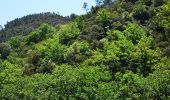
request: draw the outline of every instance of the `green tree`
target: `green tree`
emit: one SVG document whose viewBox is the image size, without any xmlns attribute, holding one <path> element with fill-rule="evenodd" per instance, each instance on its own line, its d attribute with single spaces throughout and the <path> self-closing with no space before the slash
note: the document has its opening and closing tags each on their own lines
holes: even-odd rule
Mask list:
<svg viewBox="0 0 170 100">
<path fill-rule="evenodd" d="M 104 91 L 110 94 L 109 90 L 105 85 L 109 85 L 106 83 L 109 82 L 111 80 L 111 76 L 108 72 L 96 67 L 85 67 L 73 68 L 70 66 L 64 65 L 60 67 L 58 67 L 54 70 L 52 78 L 53 78 L 52 83 L 51 85 L 54 86 L 52 90 L 53 90 L 52 94 L 58 93 L 58 96 L 54 96 L 64 99 L 65 98 L 69 99 L 73 98 L 78 99 L 91 99 L 106 98 L 110 98 L 106 96 L 108 95 L 107 94 L 104 95 L 100 94 Z M 102 85 L 103 83 L 103 88 L 100 88 L 98 87 Z"/>
<path fill-rule="evenodd" d="M 112 2 L 112 0 L 103 0 L 104 5 L 110 5 Z"/>
<path fill-rule="evenodd" d="M 149 99 L 151 98 L 156 99 L 160 99 L 165 100 L 170 98 L 169 95 L 170 97 L 170 78 L 169 73 L 170 75 L 170 70 L 160 69 L 158 70 L 157 70 L 152 74 L 151 74 L 147 77 L 147 81 L 150 89 L 149 90 L 148 94 L 146 95 L 149 95 Z"/>
<path fill-rule="evenodd" d="M 133 11 L 133 17 L 136 19 L 141 21 L 142 22 L 149 19 L 150 17 L 149 8 L 147 6 L 143 5 L 138 5 Z"/>
<path fill-rule="evenodd" d="M 96 4 L 96 5 L 101 6 L 101 5 L 103 2 L 103 0 L 95 0 Z"/>
<path fill-rule="evenodd" d="M 64 56 L 67 63 L 70 62 L 72 64 L 79 63 L 83 61 L 88 57 L 89 49 L 89 44 L 86 42 L 75 42 L 71 45 L 70 46 L 65 53 Z"/>
<path fill-rule="evenodd" d="M 16 48 L 18 48 L 21 44 L 23 41 L 23 37 L 21 36 L 15 36 L 17 37 L 13 37 L 8 40 L 8 41 L 11 46 L 11 47 Z"/>
<path fill-rule="evenodd" d="M 53 32 L 54 32 L 54 28 L 53 27 L 48 25 L 49 24 L 42 24 L 37 30 L 30 33 L 26 38 L 26 40 L 27 44 L 34 43 L 38 43 L 36 42 L 42 41 L 42 40 L 47 38 L 47 35 Z"/>
<path fill-rule="evenodd" d="M 88 10 L 88 5 L 85 1 L 83 4 L 83 7 L 82 7 L 85 11 L 86 9 L 86 14 Z"/>
<path fill-rule="evenodd" d="M 157 14 L 154 18 L 153 23 L 155 27 L 154 27 L 157 31 L 158 29 L 159 34 L 156 38 L 155 41 L 159 43 L 157 45 L 160 47 L 162 47 L 167 56 L 170 56 L 168 53 L 168 51 L 167 51 L 170 44 L 169 42 L 170 40 L 170 36 L 169 31 L 170 33 L 170 27 L 169 29 L 170 23 L 169 25 L 170 21 L 170 9 L 169 5 L 170 7 L 170 2 L 168 1 L 158 9 Z"/>
<path fill-rule="evenodd" d="M 59 39 L 60 43 L 65 44 L 69 44 L 69 42 L 70 42 L 74 39 L 81 34 L 81 33 L 76 22 L 71 22 L 70 24 L 66 25 L 62 25 L 58 33 L 59 35 Z"/>
<path fill-rule="evenodd" d="M 126 26 L 126 30 L 123 31 L 128 40 L 132 41 L 134 44 L 137 44 L 140 40 L 142 37 L 146 37 L 146 33 L 141 27 L 136 24 L 132 24 L 130 23 Z"/>
<path fill-rule="evenodd" d="M 165 2 L 165 0 L 153 0 L 153 3 L 155 7 L 157 7 L 163 5 Z"/>
<path fill-rule="evenodd" d="M 106 32 L 107 28 L 111 27 L 110 26 L 110 22 L 111 14 L 107 9 L 102 9 L 98 11 L 96 18 L 98 21 L 102 23 L 103 27 L 105 30 Z"/>
<path fill-rule="evenodd" d="M 7 57 L 10 53 L 11 49 L 11 46 L 7 43 L 0 43 L 0 52 L 2 59 L 7 59 Z"/>
<path fill-rule="evenodd" d="M 11 62 L 5 61 L 1 64 L 0 69 L 0 90 L 1 92 L 0 99 L 19 99 L 21 95 L 20 92 L 22 88 L 22 87 L 19 82 L 19 78 L 21 78 L 22 72 L 22 68 L 21 70 L 20 66 L 13 64 L 9 63 Z"/>
<path fill-rule="evenodd" d="M 123 74 L 119 72 L 115 74 L 115 81 L 117 82 L 115 86 L 117 90 L 116 93 L 115 99 L 148 99 L 146 93 L 147 95 L 147 93 L 149 89 L 147 86 L 147 80 L 141 76 L 133 73 L 134 72 L 128 71 L 124 74 Z"/>
<path fill-rule="evenodd" d="M 104 55 L 105 58 L 100 62 L 103 62 L 106 67 L 110 69 L 113 73 L 118 71 L 123 72 L 127 70 L 130 70 L 136 73 L 139 73 L 144 75 L 145 76 L 147 75 L 154 70 L 154 66 L 160 62 L 161 56 L 162 55 L 160 51 L 152 49 L 152 44 L 153 38 L 151 37 L 147 37 L 147 36 L 144 30 L 139 27 L 138 25 L 134 24 L 128 24 L 123 32 L 121 32 L 117 30 L 112 30 L 107 32 L 107 38 L 104 42 L 104 51 L 99 53 L 105 54 Z"/>
<path fill-rule="evenodd" d="M 126 2 L 130 2 L 134 3 L 138 1 L 139 0 L 125 0 Z"/>
<path fill-rule="evenodd" d="M 37 45 L 36 47 L 36 51 L 40 53 L 41 56 L 48 60 L 51 60 L 57 62 L 55 63 L 60 63 L 64 62 L 64 54 L 66 50 L 66 46 L 65 46 L 60 43 L 59 44 L 59 39 L 60 38 L 56 37 L 52 39 L 48 39 L 47 41 L 43 41 L 45 42 L 41 45 Z"/>
</svg>

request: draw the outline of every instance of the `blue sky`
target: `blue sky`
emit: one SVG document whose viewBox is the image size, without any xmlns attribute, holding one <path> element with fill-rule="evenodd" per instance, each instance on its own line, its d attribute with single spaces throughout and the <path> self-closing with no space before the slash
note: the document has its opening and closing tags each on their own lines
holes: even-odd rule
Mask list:
<svg viewBox="0 0 170 100">
<path fill-rule="evenodd" d="M 89 6 L 95 5 L 95 0 L 1 0 L 0 11 L 0 25 L 4 26 L 3 25 L 8 21 L 14 20 L 15 18 L 19 18 L 29 14 L 39 13 L 44 12 L 55 12 L 55 13 L 59 12 L 60 15 L 67 16 L 73 13 L 81 15 L 79 14 L 84 14 L 85 12 L 82 7 L 83 3 L 83 2 L 87 2 Z"/>
</svg>

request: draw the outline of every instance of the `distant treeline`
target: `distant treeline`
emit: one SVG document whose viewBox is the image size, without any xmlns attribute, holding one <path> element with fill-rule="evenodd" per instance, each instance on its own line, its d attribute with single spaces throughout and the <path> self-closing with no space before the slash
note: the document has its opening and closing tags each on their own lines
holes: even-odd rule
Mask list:
<svg viewBox="0 0 170 100">
<path fill-rule="evenodd" d="M 6 23 L 5 28 L 0 30 L 0 42 L 4 41 L 10 38 L 11 37 L 19 35 L 26 35 L 32 31 L 37 28 L 43 23 L 47 23 L 51 25 L 56 25 L 65 23 L 69 21 L 69 17 L 64 17 L 58 14 L 54 13 L 46 12 L 47 13 L 32 14 L 25 16 L 21 18 L 17 18 L 14 20 Z"/>
</svg>

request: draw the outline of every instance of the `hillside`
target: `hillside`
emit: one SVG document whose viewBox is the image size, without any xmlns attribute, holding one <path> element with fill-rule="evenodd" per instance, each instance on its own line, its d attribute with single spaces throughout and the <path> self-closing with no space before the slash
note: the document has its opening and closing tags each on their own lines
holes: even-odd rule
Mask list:
<svg viewBox="0 0 170 100">
<path fill-rule="evenodd" d="M 4 29 L 0 31 L 0 42 L 4 41 L 10 38 L 11 37 L 21 35 L 26 35 L 40 26 L 41 24 L 46 23 L 47 23 L 54 26 L 60 24 L 62 24 L 67 23 L 70 19 L 68 17 L 64 17 L 54 13 L 47 12 L 47 13 L 34 14 L 25 16 L 21 18 L 18 18 L 12 21 L 8 22 L 6 23 L 8 24 L 6 24 Z"/>
<path fill-rule="evenodd" d="M 114 0 L 114 2 L 107 0 L 100 5 L 99 0 L 96 7 L 92 7 L 90 12 L 84 15 L 79 16 L 72 14 L 69 22 L 55 26 L 47 23 L 42 24 L 37 28 L 33 30 L 28 34 L 23 36 L 17 35 L 8 39 L 4 42 L 0 43 L 0 52 L 1 56 L 0 63 L 0 99 L 21 99 L 60 100 L 129 100 L 170 100 L 170 64 L 169 49 L 170 39 L 169 35 L 170 17 L 170 0 Z"/>
</svg>

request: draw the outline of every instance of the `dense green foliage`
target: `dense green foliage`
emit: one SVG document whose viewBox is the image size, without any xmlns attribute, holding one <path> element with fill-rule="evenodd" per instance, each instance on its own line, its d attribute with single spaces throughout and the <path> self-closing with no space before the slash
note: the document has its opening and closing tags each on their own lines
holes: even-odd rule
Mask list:
<svg viewBox="0 0 170 100">
<path fill-rule="evenodd" d="M 170 100 L 170 74 L 169 41 L 170 1 L 158 0 L 116 0 L 112 3 L 108 0 L 101 1 L 97 0 L 98 5 L 85 15 L 78 16 L 73 14 L 70 16 L 72 21 L 68 23 L 55 26 L 44 24 L 40 25 L 39 28 L 35 29 L 25 36 L 18 35 L 7 40 L 6 42 L 0 43 L 0 99 L 5 100 L 15 100 L 21 99 L 32 100 L 36 99 L 45 100 L 89 100 Z"/>
</svg>

